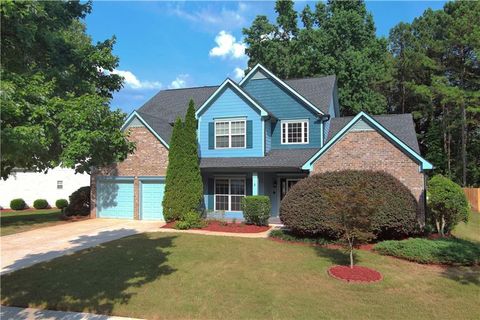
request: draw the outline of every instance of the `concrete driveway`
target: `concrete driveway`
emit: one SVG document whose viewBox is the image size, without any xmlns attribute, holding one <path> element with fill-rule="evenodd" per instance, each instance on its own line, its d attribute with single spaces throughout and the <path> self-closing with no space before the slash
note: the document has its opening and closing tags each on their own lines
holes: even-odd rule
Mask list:
<svg viewBox="0 0 480 320">
<path fill-rule="evenodd" d="M 159 222 L 155 222 L 132 220 L 102 219 L 90 219 L 87 220 L 49 227 L 41 228 L 29 231 L 0 237 L 1 245 L 1 269 L 0 274 L 8 273 L 40 262 L 47 261 L 83 249 L 95 246 L 99 244 L 143 232 L 157 231 L 165 223 Z"/>
</svg>

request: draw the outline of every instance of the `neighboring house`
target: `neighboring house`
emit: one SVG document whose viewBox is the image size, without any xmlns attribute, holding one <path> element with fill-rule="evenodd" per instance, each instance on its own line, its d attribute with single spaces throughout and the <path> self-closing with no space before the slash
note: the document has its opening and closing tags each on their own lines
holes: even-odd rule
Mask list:
<svg viewBox="0 0 480 320">
<path fill-rule="evenodd" d="M 101 217 L 162 220 L 162 201 L 168 157 L 168 146 L 176 117 L 184 117 L 190 99 L 194 100 L 197 110 L 200 164 L 204 185 L 204 200 L 207 211 L 224 211 L 227 217 L 242 217 L 240 202 L 245 195 L 269 195 L 272 205 L 272 216 L 278 216 L 280 203 L 287 192 L 297 181 L 311 174 L 322 172 L 347 169 L 368 170 L 382 170 L 390 173 L 406 185 L 418 201 L 422 211 L 424 202 L 425 178 L 424 171 L 432 168 L 431 164 L 421 157 L 411 114 L 370 116 L 362 112 L 354 117 L 339 117 L 336 76 L 299 79 L 281 80 L 262 66 L 257 64 L 238 84 L 228 78 L 219 86 L 189 88 L 161 91 L 139 109 L 130 114 L 122 129 L 130 132 L 130 139 L 136 142 L 136 151 L 124 161 L 108 168 L 97 170 L 91 175 L 92 195 L 92 216 Z"/>
<path fill-rule="evenodd" d="M 22 198 L 26 202 L 28 206 L 33 207 L 33 202 L 38 199 L 46 199 L 53 208 L 57 199 L 69 199 L 70 195 L 79 188 L 85 186 L 89 185 L 90 178 L 88 174 L 75 174 L 74 169 L 58 168 L 50 169 L 47 173 L 27 171 L 19 169 L 13 171 L 6 181 L 0 180 L 0 206 L 3 208 L 9 208 L 11 199 Z"/>
</svg>

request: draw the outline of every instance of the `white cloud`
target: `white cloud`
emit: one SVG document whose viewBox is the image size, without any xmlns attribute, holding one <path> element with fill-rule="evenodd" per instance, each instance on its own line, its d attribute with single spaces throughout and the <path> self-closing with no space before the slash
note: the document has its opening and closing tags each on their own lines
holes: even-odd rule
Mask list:
<svg viewBox="0 0 480 320">
<path fill-rule="evenodd" d="M 217 4 L 208 6 L 200 9 L 199 11 L 190 12 L 184 9 L 184 4 L 178 4 L 173 8 L 170 9 L 170 13 L 187 20 L 198 24 L 214 26 L 223 28 L 244 27 L 247 23 L 247 19 L 245 15 L 249 7 L 246 3 L 240 2 L 235 10 L 229 9 L 224 6 L 221 7 L 220 11 L 218 10 L 219 6 Z"/>
<path fill-rule="evenodd" d="M 218 45 L 210 50 L 209 55 L 213 57 L 230 57 L 234 59 L 241 59 L 246 58 L 245 51 L 246 46 L 241 42 L 237 42 L 235 37 L 231 34 L 223 30 L 215 37 L 215 42 Z"/>
<path fill-rule="evenodd" d="M 123 77 L 125 86 L 130 88 L 133 89 L 139 90 L 140 89 L 158 89 L 162 88 L 162 84 L 160 82 L 156 81 L 142 81 L 137 78 L 131 71 L 121 70 L 116 70 L 116 69 L 109 73 L 114 74 L 116 74 Z"/>
<path fill-rule="evenodd" d="M 168 87 L 170 89 L 177 89 L 186 87 L 188 81 L 190 76 L 187 74 L 181 74 L 177 76 L 175 80 L 172 81 Z"/>
<path fill-rule="evenodd" d="M 245 73 L 244 74 L 244 69 L 239 67 L 236 67 L 233 72 L 233 78 L 238 81 L 242 79 L 244 77 Z"/>
</svg>

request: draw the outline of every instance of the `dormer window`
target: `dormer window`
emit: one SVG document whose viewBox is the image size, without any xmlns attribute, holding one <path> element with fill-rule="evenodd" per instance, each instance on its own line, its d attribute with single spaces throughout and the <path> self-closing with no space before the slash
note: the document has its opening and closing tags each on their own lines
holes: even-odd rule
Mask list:
<svg viewBox="0 0 480 320">
<path fill-rule="evenodd" d="M 227 120 L 219 120 L 215 121 L 215 149 L 236 148 L 246 148 L 246 119 L 229 119 Z"/>
<path fill-rule="evenodd" d="M 308 125 L 309 123 L 307 118 L 303 120 L 282 120 L 281 123 L 282 132 L 281 143 L 284 144 L 308 144 L 309 139 L 308 136 Z"/>
</svg>

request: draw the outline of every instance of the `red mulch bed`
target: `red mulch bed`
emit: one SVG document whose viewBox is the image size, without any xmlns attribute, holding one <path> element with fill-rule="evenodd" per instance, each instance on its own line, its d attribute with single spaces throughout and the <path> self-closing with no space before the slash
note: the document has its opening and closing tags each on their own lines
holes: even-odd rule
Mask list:
<svg viewBox="0 0 480 320">
<path fill-rule="evenodd" d="M 333 266 L 328 269 L 328 274 L 332 277 L 336 279 L 352 283 L 371 283 L 380 281 L 383 277 L 379 272 L 369 268 L 360 266 L 354 266 L 352 269 L 348 266 Z"/>
<path fill-rule="evenodd" d="M 207 221 L 207 226 L 201 228 L 195 228 L 191 230 L 196 230 L 213 231 L 220 232 L 243 233 L 256 233 L 265 232 L 271 228 L 268 226 L 264 226 L 248 225 L 241 223 L 231 223 L 223 224 L 218 221 Z M 169 228 L 173 229 L 176 222 L 170 222 L 161 227 L 163 228 Z"/>
</svg>

